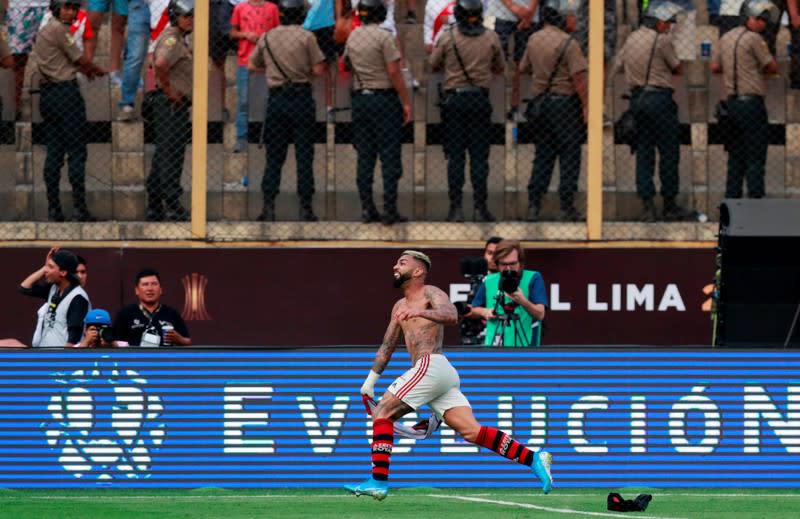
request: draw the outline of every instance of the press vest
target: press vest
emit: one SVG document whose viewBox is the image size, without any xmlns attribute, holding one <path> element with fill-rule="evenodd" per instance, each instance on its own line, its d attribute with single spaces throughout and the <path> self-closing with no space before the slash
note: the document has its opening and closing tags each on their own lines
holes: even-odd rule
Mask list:
<svg viewBox="0 0 800 519">
<path fill-rule="evenodd" d="M 541 338 L 541 326 L 539 321 L 535 321 L 520 304 L 514 309 L 514 313 L 518 318 L 508 321 L 503 332 L 502 346 L 516 347 L 539 346 Z M 485 278 L 484 283 L 486 291 L 486 307 L 495 309 L 496 315 L 500 316 L 506 313 L 501 304 L 495 305 L 495 298 L 500 289 L 501 272 L 491 274 Z M 499 318 L 487 321 L 484 345 L 489 346 L 494 345 L 495 337 L 503 323 Z M 522 270 L 519 287 L 525 297 L 529 299 L 529 288 L 531 280 L 539 272 L 528 270 Z M 505 294 L 503 303 L 513 303 Z"/>
<path fill-rule="evenodd" d="M 51 304 L 50 302 L 55 293 L 59 290 L 58 285 L 52 285 L 46 301 L 37 312 L 38 320 L 35 332 L 31 343 L 32 347 L 55 346 L 66 346 L 68 338 L 68 330 L 67 315 L 70 304 L 74 298 L 79 295 L 84 297 L 89 302 L 89 297 L 82 287 L 76 286 L 61 300 L 55 308 L 55 315 L 53 319 L 48 319 L 48 311 Z"/>
</svg>

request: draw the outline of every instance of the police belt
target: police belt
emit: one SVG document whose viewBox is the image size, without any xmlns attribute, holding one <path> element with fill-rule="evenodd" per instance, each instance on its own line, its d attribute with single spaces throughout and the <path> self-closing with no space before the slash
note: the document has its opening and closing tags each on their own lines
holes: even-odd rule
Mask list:
<svg viewBox="0 0 800 519">
<path fill-rule="evenodd" d="M 386 89 L 359 89 L 353 91 L 353 95 L 382 95 L 380 96 L 396 95 L 397 93 L 394 88 L 388 88 Z"/>
<path fill-rule="evenodd" d="M 288 94 L 311 94 L 312 88 L 310 83 L 305 82 L 299 83 L 285 83 L 279 86 L 269 88 L 269 95 Z"/>
<path fill-rule="evenodd" d="M 630 91 L 634 95 L 638 95 L 642 93 L 656 93 L 667 94 L 672 95 L 673 89 L 669 87 L 664 87 L 649 85 L 644 86 L 639 86 L 635 87 Z"/>
<path fill-rule="evenodd" d="M 743 94 L 741 95 L 733 95 L 729 96 L 729 100 L 746 101 L 757 101 L 762 102 L 764 101 L 764 97 L 760 95 L 750 94 Z"/>
<path fill-rule="evenodd" d="M 71 80 L 61 81 L 54 81 L 44 80 L 40 81 L 40 88 L 52 88 L 58 86 L 73 85 L 78 86 L 78 82 L 76 78 Z"/>
<path fill-rule="evenodd" d="M 457 87 L 459 88 L 445 90 L 445 94 L 450 95 L 480 95 L 489 96 L 489 89 L 475 86 L 467 86 L 465 87 Z"/>
</svg>

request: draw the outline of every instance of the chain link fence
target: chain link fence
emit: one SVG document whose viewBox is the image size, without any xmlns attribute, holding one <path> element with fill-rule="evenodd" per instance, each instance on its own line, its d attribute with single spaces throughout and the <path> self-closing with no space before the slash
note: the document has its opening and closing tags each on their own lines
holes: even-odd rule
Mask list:
<svg viewBox="0 0 800 519">
<path fill-rule="evenodd" d="M 3 103 L 0 161 L 6 173 L 0 181 L 0 219 L 7 224 L 3 238 L 116 239 L 182 239 L 237 240 L 266 239 L 481 240 L 493 234 L 545 240 L 585 240 L 589 174 L 602 175 L 602 239 L 714 239 L 719 201 L 727 196 L 729 155 L 724 146 L 725 134 L 715 116 L 716 101 L 726 98 L 722 76 L 709 70 L 728 20 L 698 4 L 670 31 L 682 73 L 669 78 L 675 118 L 651 121 L 654 167 L 639 166 L 618 122 L 631 101 L 626 72 L 613 66 L 630 35 L 638 28 L 639 14 L 635 2 L 605 3 L 603 122 L 601 134 L 602 165 L 587 165 L 587 127 L 559 117 L 549 123 L 559 142 L 570 142 L 580 161 L 574 188 L 563 185 L 564 158 L 554 161 L 551 177 L 536 180 L 542 191 L 537 214 L 532 217 L 530 191 L 533 168 L 545 149 L 524 114 L 533 79 L 530 74 L 517 74 L 516 46 L 526 39 L 508 37 L 505 73 L 494 77 L 489 93 L 492 109 L 489 136 L 488 208 L 498 221 L 475 221 L 468 160 L 464 197 L 464 222 L 448 222 L 448 174 L 438 98 L 443 75 L 429 68 L 422 12 L 427 9 L 439 17 L 448 4 L 418 1 L 419 21 L 411 24 L 406 3 L 389 4 L 404 78 L 411 102 L 414 120 L 400 129 L 402 175 L 397 182 L 396 211 L 410 222 L 364 223 L 363 193 L 359 196 L 351 93 L 355 79 L 340 63 L 341 48 L 321 46 L 327 60 L 325 73 L 311 81 L 312 115 L 307 130 L 313 151 L 311 217 L 303 205 L 311 186 L 298 186 L 296 144 L 289 144 L 272 215 L 264 219 L 265 188 L 278 180 L 264 181 L 271 131 L 264 123 L 271 97 L 264 72 L 248 72 L 229 37 L 231 6 L 211 1 L 209 32 L 188 37 L 189 46 L 201 36 L 209 42 L 207 98 L 192 100 L 208 108 L 194 113 L 207 117 L 206 163 L 192 165 L 192 112 L 188 100 L 180 105 L 160 94 L 144 94 L 156 85 L 150 52 L 136 78 L 132 108 L 123 100 L 122 71 L 93 80 L 78 80 L 85 107 L 85 123 L 76 104 L 55 111 L 72 130 L 57 147 L 42 97 L 41 57 L 31 49 L 17 89 L 14 70 L 0 70 L 0 93 Z M 798 31 L 781 24 L 773 34 L 777 71 L 766 76 L 764 196 L 776 199 L 799 196 L 800 118 L 792 76 L 791 39 Z M 49 147 L 63 156 L 59 185 L 64 221 L 83 220 L 77 224 L 60 223 L 49 202 L 44 174 Z M 85 167 L 85 215 L 75 195 L 80 173 L 69 169 L 69 160 L 82 135 L 88 152 Z M 673 159 L 659 144 L 672 139 L 677 143 L 677 186 L 667 187 L 657 165 Z M 98 30 L 94 62 L 109 69 L 110 26 L 107 21 Z M 386 211 L 380 159 L 374 173 L 374 196 L 379 213 Z M 580 11 L 576 39 L 589 57 L 586 7 Z M 206 196 L 191 197 L 195 175 L 205 176 Z M 200 202 L 207 217 L 201 227 L 191 220 Z M 128 39 L 139 30 L 135 14 L 129 14 Z M 6 34 L 14 33 L 19 22 L 8 12 Z M 330 38 L 333 28 L 316 29 L 318 38 Z M 746 185 L 740 196 L 759 195 Z M 575 208 L 565 213 L 565 195 Z M 373 130 L 383 136 L 389 125 Z M 652 211 L 643 201 L 652 198 Z M 49 220 L 60 226 L 42 226 Z"/>
</svg>

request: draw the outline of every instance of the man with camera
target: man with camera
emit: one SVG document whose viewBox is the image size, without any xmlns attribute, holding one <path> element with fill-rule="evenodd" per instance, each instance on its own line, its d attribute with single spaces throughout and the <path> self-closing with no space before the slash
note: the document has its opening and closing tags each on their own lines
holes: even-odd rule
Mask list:
<svg viewBox="0 0 800 519">
<path fill-rule="evenodd" d="M 485 242 L 483 257 L 465 257 L 460 259 L 461 273 L 470 282 L 470 289 L 467 295 L 467 302 L 460 301 L 455 303 L 459 318 L 459 327 L 462 345 L 468 345 L 483 344 L 485 322 L 477 316 L 472 317 L 471 313 L 472 307 L 468 302 L 472 300 L 488 274 L 497 273 L 497 267 L 493 258 L 494 251 L 503 238 L 496 236 L 492 236 Z"/>
<path fill-rule="evenodd" d="M 83 348 L 113 347 L 113 332 L 111 328 L 111 320 L 109 312 L 103 309 L 94 309 L 88 312 L 84 320 L 84 334 L 82 340 L 74 347 Z"/>
<path fill-rule="evenodd" d="M 487 276 L 472 301 L 472 310 L 467 317 L 486 319 L 487 323 L 484 346 L 509 346 L 526 347 L 532 345 L 538 346 L 541 342 L 541 324 L 544 318 L 548 304 L 544 280 L 539 272 L 523 269 L 525 257 L 524 251 L 519 241 L 513 240 L 502 240 L 495 249 L 493 259 L 500 271 Z"/>
</svg>

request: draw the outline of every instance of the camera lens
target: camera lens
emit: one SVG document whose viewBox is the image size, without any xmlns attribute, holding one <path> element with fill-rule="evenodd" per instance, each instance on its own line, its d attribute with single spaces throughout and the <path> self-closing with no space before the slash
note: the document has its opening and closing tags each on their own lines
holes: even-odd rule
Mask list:
<svg viewBox="0 0 800 519">
<path fill-rule="evenodd" d="M 100 331 L 100 336 L 102 340 L 107 342 L 111 342 L 114 340 L 113 331 L 111 327 L 103 327 Z"/>
<path fill-rule="evenodd" d="M 504 292 L 508 293 L 512 293 L 516 291 L 519 285 L 520 279 L 518 274 L 516 271 L 506 270 L 501 272 L 501 287 Z"/>
</svg>

